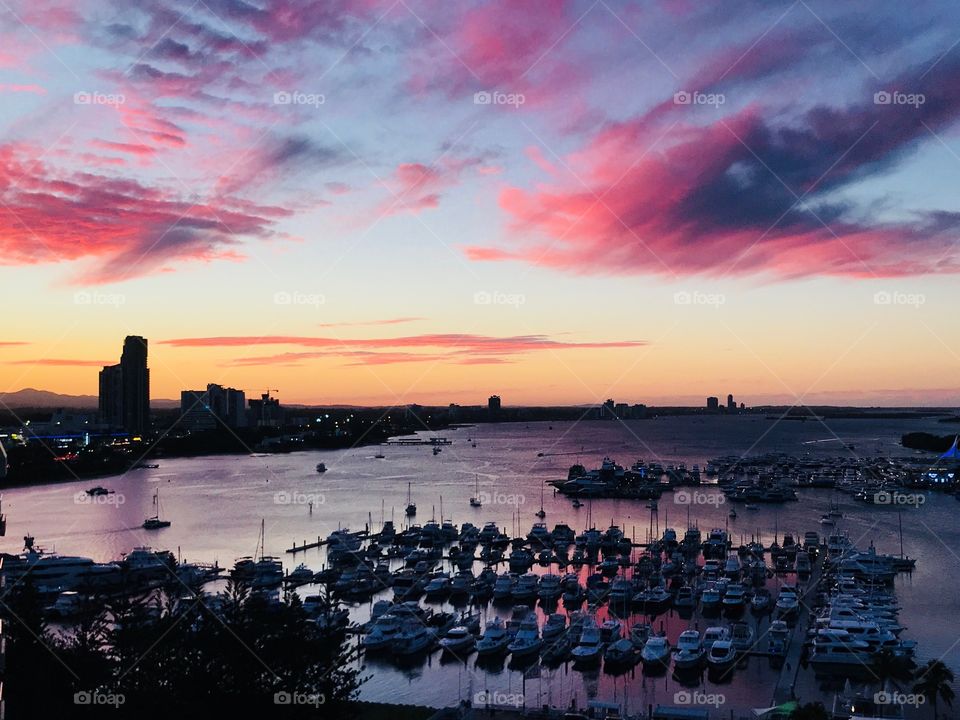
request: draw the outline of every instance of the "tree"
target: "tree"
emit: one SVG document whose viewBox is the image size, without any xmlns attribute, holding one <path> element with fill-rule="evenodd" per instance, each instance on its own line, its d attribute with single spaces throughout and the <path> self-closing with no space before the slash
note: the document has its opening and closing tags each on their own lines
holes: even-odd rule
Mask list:
<svg viewBox="0 0 960 720">
<path fill-rule="evenodd" d="M 954 674 L 947 665 L 940 660 L 931 660 L 918 670 L 915 677 L 916 681 L 913 687 L 913 692 L 921 694 L 932 704 L 934 711 L 934 720 L 938 717 L 937 705 L 938 699 L 942 699 L 951 709 L 955 694 L 951 686 L 954 681 Z"/>
</svg>

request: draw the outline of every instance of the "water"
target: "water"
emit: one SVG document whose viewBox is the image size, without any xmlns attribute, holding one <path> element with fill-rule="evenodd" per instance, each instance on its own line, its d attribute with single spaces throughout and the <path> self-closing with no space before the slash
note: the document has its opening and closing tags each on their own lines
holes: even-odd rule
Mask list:
<svg viewBox="0 0 960 720">
<path fill-rule="evenodd" d="M 289 570 L 301 561 L 318 571 L 325 563 L 325 550 L 286 555 L 285 548 L 322 537 L 339 527 L 379 529 L 382 516 L 402 524 L 409 481 L 420 523 L 439 516 L 480 526 L 490 519 L 513 534 L 525 534 L 535 520 L 544 482 L 566 476 L 567 468 L 578 459 L 591 468 L 606 454 L 626 465 L 638 459 L 704 464 L 717 455 L 775 451 L 810 456 L 912 455 L 898 445 L 901 433 L 911 431 L 948 432 L 934 420 L 830 420 L 828 428 L 816 421 L 776 423 L 757 416 L 736 417 L 670 417 L 639 421 L 484 425 L 441 432 L 455 442 L 435 457 L 428 446 L 382 448 L 385 459 L 374 459 L 377 448 L 256 456 L 224 456 L 159 460 L 159 469 L 131 471 L 123 477 L 5 490 L 3 498 L 9 525 L 0 550 L 18 552 L 23 534 L 31 533 L 45 549 L 112 561 L 139 544 L 179 551 L 185 559 L 231 566 L 235 558 L 256 552 L 261 519 L 265 521 L 266 553 L 281 556 Z M 681 687 L 670 677 L 645 677 L 639 669 L 623 678 L 562 668 L 524 673 L 521 669 L 482 669 L 475 666 L 475 654 L 466 664 L 443 662 L 436 653 L 426 663 L 406 668 L 371 659 L 367 666 L 373 677 L 363 688 L 362 699 L 443 707 L 483 691 L 525 695 L 528 707 L 545 702 L 565 706 L 571 698 L 626 702 L 633 712 L 650 703 L 671 703 Z M 922 508 L 903 511 L 904 553 L 919 558 L 917 570 L 896 580 L 906 638 L 920 642 L 918 660 L 941 657 L 960 675 L 960 641 L 956 629 L 960 534 L 955 518 L 960 506 L 951 496 L 930 495 Z M 830 490 L 800 489 L 801 502 L 740 512 L 732 521 L 723 505 L 676 505 L 666 493 L 655 516 L 640 501 L 600 500 L 577 510 L 547 487 L 542 496 L 548 526 L 564 521 L 579 532 L 589 517 L 601 529 L 612 521 L 639 541 L 671 525 L 682 535 L 688 519 L 704 530 L 727 526 L 734 541 L 759 535 L 769 544 L 776 529 L 802 536 L 805 530 L 823 531 L 818 521 L 835 497 Z M 704 677 L 698 689 L 725 695 L 725 710 L 768 706 L 777 676 L 762 658 L 751 658 L 719 687 Z M 839 524 L 861 548 L 872 540 L 880 552 L 900 553 L 897 511 L 865 506 L 838 495 L 845 518 Z M 154 490 L 160 490 L 161 514 L 173 527 L 146 532 L 139 526 L 152 512 Z M 97 483 L 117 491 L 102 504 L 76 503 L 76 494 Z M 672 643 L 688 623 L 672 613 L 658 617 Z M 798 690 L 804 699 L 819 690 L 811 672 L 801 671 Z M 477 482 L 487 500 L 481 509 L 468 507 Z M 351 609 L 355 620 L 367 620 L 369 603 Z M 509 614 L 509 607 L 485 609 L 485 617 Z M 313 468 L 322 460 L 329 470 L 321 476 Z"/>
</svg>

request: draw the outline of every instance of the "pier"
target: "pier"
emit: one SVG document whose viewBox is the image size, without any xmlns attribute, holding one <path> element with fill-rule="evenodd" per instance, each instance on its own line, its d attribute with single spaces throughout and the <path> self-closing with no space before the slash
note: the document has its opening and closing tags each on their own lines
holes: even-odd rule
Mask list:
<svg viewBox="0 0 960 720">
<path fill-rule="evenodd" d="M 432 438 L 401 438 L 384 441 L 382 444 L 396 446 L 416 446 L 420 445 L 435 446 L 441 446 L 452 445 L 453 441 L 444 437 L 436 437 Z"/>
<path fill-rule="evenodd" d="M 814 565 L 813 572 L 799 603 L 797 621 L 791 634 L 786 657 L 774 690 L 772 705 L 778 705 L 793 699 L 803 650 L 812 614 L 812 604 L 818 591 L 823 567 L 823 558 Z M 825 553 L 825 547 L 821 549 Z"/>
</svg>

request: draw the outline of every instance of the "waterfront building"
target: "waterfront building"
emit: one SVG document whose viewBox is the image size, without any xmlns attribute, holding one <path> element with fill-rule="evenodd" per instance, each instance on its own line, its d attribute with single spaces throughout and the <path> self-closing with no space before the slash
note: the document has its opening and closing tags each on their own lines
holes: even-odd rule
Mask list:
<svg viewBox="0 0 960 720">
<path fill-rule="evenodd" d="M 102 423 L 112 427 L 120 427 L 132 434 L 141 434 L 149 430 L 150 396 L 149 397 L 148 340 L 140 336 L 126 336 L 120 361 L 117 365 L 103 367 L 99 375 L 99 409 Z"/>
<path fill-rule="evenodd" d="M 707 397 L 706 407 L 708 411 L 719 411 L 719 398 L 714 396 Z"/>
<path fill-rule="evenodd" d="M 250 426 L 259 427 L 282 427 L 284 423 L 284 412 L 280 404 L 279 400 L 270 396 L 269 392 L 261 394 L 260 399 L 252 399 L 248 401 L 247 421 Z"/>
<path fill-rule="evenodd" d="M 247 426 L 245 391 L 214 384 L 208 384 L 205 390 L 186 390 L 181 392 L 181 425 L 192 430 L 201 430 L 214 429 L 222 425 L 233 429 Z"/>
</svg>

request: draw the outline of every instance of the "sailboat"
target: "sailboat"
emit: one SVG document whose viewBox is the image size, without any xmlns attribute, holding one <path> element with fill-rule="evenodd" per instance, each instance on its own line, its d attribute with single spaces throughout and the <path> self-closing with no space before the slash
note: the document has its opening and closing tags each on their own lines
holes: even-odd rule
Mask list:
<svg viewBox="0 0 960 720">
<path fill-rule="evenodd" d="M 0 495 L 0 537 L 5 536 L 6 528 L 6 518 L 2 511 L 2 495 Z"/>
<path fill-rule="evenodd" d="M 540 509 L 534 515 L 542 520 L 546 514 L 543 506 L 544 490 L 544 486 L 541 482 L 541 500 Z"/>
<path fill-rule="evenodd" d="M 482 507 L 482 502 L 479 495 L 478 475 L 475 473 L 475 496 L 470 498 L 469 503 L 471 507 Z"/>
<path fill-rule="evenodd" d="M 406 516 L 409 517 L 415 516 L 417 511 L 416 506 L 411 500 L 411 483 L 408 482 L 408 502 L 406 508 Z"/>
<path fill-rule="evenodd" d="M 159 487 L 154 492 L 153 503 L 155 514 L 151 517 L 147 518 L 142 524 L 143 528 L 148 530 L 165 528 L 171 525 L 170 521 L 160 519 Z"/>
</svg>

